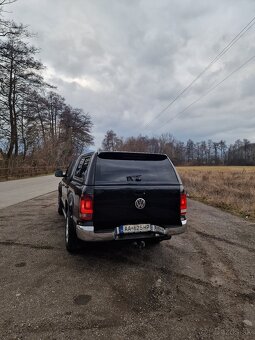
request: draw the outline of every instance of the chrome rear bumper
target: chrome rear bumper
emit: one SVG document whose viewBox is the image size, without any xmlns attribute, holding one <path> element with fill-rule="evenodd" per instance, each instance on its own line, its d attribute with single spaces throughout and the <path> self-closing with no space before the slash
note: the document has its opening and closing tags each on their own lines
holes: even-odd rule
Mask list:
<svg viewBox="0 0 255 340">
<path fill-rule="evenodd" d="M 76 233 L 78 238 L 84 241 L 106 241 L 119 240 L 115 236 L 113 231 L 107 232 L 96 232 L 95 234 L 94 227 L 95 226 L 84 226 L 77 224 L 76 227 Z M 172 226 L 165 228 L 165 234 L 153 234 L 155 235 L 148 234 L 148 236 L 144 235 L 143 234 L 142 238 L 149 238 L 153 237 L 157 238 L 159 237 L 163 237 L 167 238 L 173 235 L 177 235 L 185 232 L 187 228 L 187 223 L 186 225 L 187 220 L 183 220 L 181 226 Z M 138 232 L 137 234 L 133 234 L 128 237 L 130 239 L 137 239 L 141 238 L 141 236 Z"/>
</svg>

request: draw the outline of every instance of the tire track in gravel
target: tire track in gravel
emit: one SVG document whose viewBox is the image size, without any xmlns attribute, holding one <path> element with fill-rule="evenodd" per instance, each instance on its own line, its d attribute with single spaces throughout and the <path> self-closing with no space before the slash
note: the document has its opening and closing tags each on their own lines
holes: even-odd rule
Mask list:
<svg viewBox="0 0 255 340">
<path fill-rule="evenodd" d="M 229 291 L 223 302 L 222 295 L 217 294 L 217 298 L 219 309 L 221 312 L 221 321 L 227 320 L 232 321 L 232 310 L 231 306 L 234 308 L 240 320 L 244 320 L 245 318 L 244 308 L 236 307 L 236 301 L 238 297 L 242 305 L 248 300 L 250 303 L 255 301 L 255 295 L 253 292 L 247 293 L 239 293 L 240 286 L 245 286 L 245 290 L 252 289 L 246 282 L 241 279 L 239 273 L 235 268 L 228 252 L 228 248 L 225 249 L 220 246 L 223 242 L 232 247 L 241 248 L 253 253 L 254 249 L 226 239 L 205 233 L 206 232 L 197 231 L 195 227 L 190 227 L 193 240 L 198 236 L 200 247 L 205 250 L 200 253 L 208 259 L 205 263 L 210 263 L 210 268 L 212 268 L 213 276 L 210 277 L 210 281 L 213 286 L 220 288 L 221 286 L 226 287 L 232 287 L 237 290 L 233 295 Z M 240 333 L 240 339 L 245 339 L 245 335 L 241 335 L 245 333 L 245 328 L 244 324 L 240 322 L 237 326 Z"/>
<path fill-rule="evenodd" d="M 214 239 L 208 239 L 204 240 L 200 233 L 194 232 L 192 236 L 196 243 L 199 249 L 204 249 L 200 252 L 204 258 L 204 263 L 206 267 L 210 268 L 210 270 L 207 270 L 209 275 L 208 276 L 209 281 L 216 285 L 221 285 L 226 282 L 223 280 L 232 280 L 239 281 L 239 277 L 235 270 L 231 261 L 225 256 L 220 247 L 215 244 Z"/>
<path fill-rule="evenodd" d="M 214 237 L 204 237 L 205 233 L 196 232 L 195 228 L 190 228 L 192 232 L 188 232 L 190 242 L 202 257 L 203 261 L 202 261 L 204 273 L 208 283 L 194 278 L 187 275 L 180 275 L 184 278 L 203 285 L 209 289 L 208 294 L 214 295 L 214 302 L 219 319 L 216 325 L 226 322 L 232 322 L 232 316 L 231 306 L 236 309 L 239 320 L 245 320 L 245 315 L 242 309 L 236 307 L 237 299 L 242 304 L 246 302 L 253 303 L 255 300 L 255 295 L 254 291 L 251 291 L 252 287 L 246 284 L 248 282 L 243 281 L 239 273 L 235 268 L 228 252 L 228 247 L 226 250 L 221 248 L 217 243 L 224 240 Z M 244 324 L 240 323 L 237 328 L 238 328 L 241 334 L 243 334 L 245 329 Z M 228 245 L 240 247 L 240 245 L 233 242 L 227 242 Z M 240 286 L 244 288 L 246 292 L 239 292 Z M 249 251 L 246 247 L 242 247 Z"/>
<path fill-rule="evenodd" d="M 211 312 L 213 312 L 212 315 L 217 315 L 213 320 L 218 326 L 225 319 L 225 315 L 223 312 L 223 307 L 219 295 L 218 290 L 218 286 L 213 284 L 213 277 L 215 277 L 215 267 L 214 258 L 212 257 L 207 243 L 201 242 L 201 238 L 195 233 L 190 233 L 190 231 L 187 235 L 189 240 L 191 244 L 197 252 L 201 256 L 200 263 L 201 268 L 204 273 L 203 280 L 196 279 L 188 275 L 186 277 L 187 281 L 192 283 L 196 282 L 199 283 L 199 288 L 203 287 L 202 290 L 204 297 L 207 298 L 210 305 Z M 184 286 L 183 295 L 186 289 Z M 196 301 L 192 302 L 196 304 Z M 199 263 L 196 264 L 199 265 Z"/>
<path fill-rule="evenodd" d="M 235 242 L 219 237 L 215 236 L 216 235 L 212 235 L 199 231 L 198 231 L 193 228 L 190 229 L 194 229 L 194 231 L 196 234 L 201 236 L 207 239 L 211 239 L 222 242 L 238 247 L 242 248 L 251 252 L 254 252 L 255 254 L 255 249 L 251 247 Z"/>
</svg>

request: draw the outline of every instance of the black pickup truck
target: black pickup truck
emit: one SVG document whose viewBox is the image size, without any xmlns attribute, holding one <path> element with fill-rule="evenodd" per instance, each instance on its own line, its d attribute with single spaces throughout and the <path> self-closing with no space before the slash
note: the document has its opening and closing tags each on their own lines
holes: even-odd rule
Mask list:
<svg viewBox="0 0 255 340">
<path fill-rule="evenodd" d="M 169 158 L 163 154 L 136 153 L 126 152 L 96 152 L 82 155 L 72 162 L 65 173 L 60 170 L 55 171 L 55 176 L 63 177 L 58 188 L 58 213 L 66 217 L 65 237 L 67 251 L 75 252 L 79 240 L 88 241 L 119 240 L 132 240 L 156 242 L 168 239 L 173 235 L 183 233 L 186 228 L 186 216 L 187 204 L 185 191 L 179 176 Z"/>
</svg>

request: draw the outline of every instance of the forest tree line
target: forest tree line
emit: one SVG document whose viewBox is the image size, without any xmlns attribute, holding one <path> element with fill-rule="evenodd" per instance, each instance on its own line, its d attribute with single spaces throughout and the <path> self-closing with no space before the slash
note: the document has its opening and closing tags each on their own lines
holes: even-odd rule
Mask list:
<svg viewBox="0 0 255 340">
<path fill-rule="evenodd" d="M 57 93 L 54 85 L 48 83 L 43 76 L 44 66 L 37 56 L 39 50 L 31 44 L 31 34 L 24 25 L 15 23 L 4 19 L 4 13 L 9 4 L 16 0 L 0 0 L 0 154 L 1 158 L 9 163 L 15 159 L 23 162 L 27 160 L 39 165 L 67 164 L 71 157 L 81 152 L 94 142 L 91 133 L 92 123 L 91 116 L 79 108 L 74 108 L 66 103 L 65 99 Z"/>
<path fill-rule="evenodd" d="M 236 140 L 233 144 L 229 145 L 223 140 L 218 141 L 206 140 L 208 141 L 195 142 L 190 139 L 185 143 L 176 139 L 170 134 L 163 134 L 159 137 L 151 137 L 143 136 L 123 138 L 118 136 L 113 130 L 108 130 L 102 142 L 102 150 L 109 151 L 149 152 L 154 153 L 164 153 L 168 155 L 175 165 L 255 165 L 255 144 L 246 139 L 240 140 Z"/>
</svg>

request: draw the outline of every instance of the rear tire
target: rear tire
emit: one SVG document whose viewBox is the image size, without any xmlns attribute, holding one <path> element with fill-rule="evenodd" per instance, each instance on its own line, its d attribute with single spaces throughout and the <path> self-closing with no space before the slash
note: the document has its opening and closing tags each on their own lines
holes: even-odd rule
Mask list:
<svg viewBox="0 0 255 340">
<path fill-rule="evenodd" d="M 58 195 L 58 214 L 60 215 L 64 215 L 63 210 L 63 204 L 59 193 Z"/>
<path fill-rule="evenodd" d="M 69 210 L 68 210 L 66 219 L 65 234 L 65 240 L 66 248 L 68 252 L 73 253 L 77 251 L 78 247 L 78 239 L 76 233 L 76 227 L 75 222 L 74 222 Z"/>
</svg>

